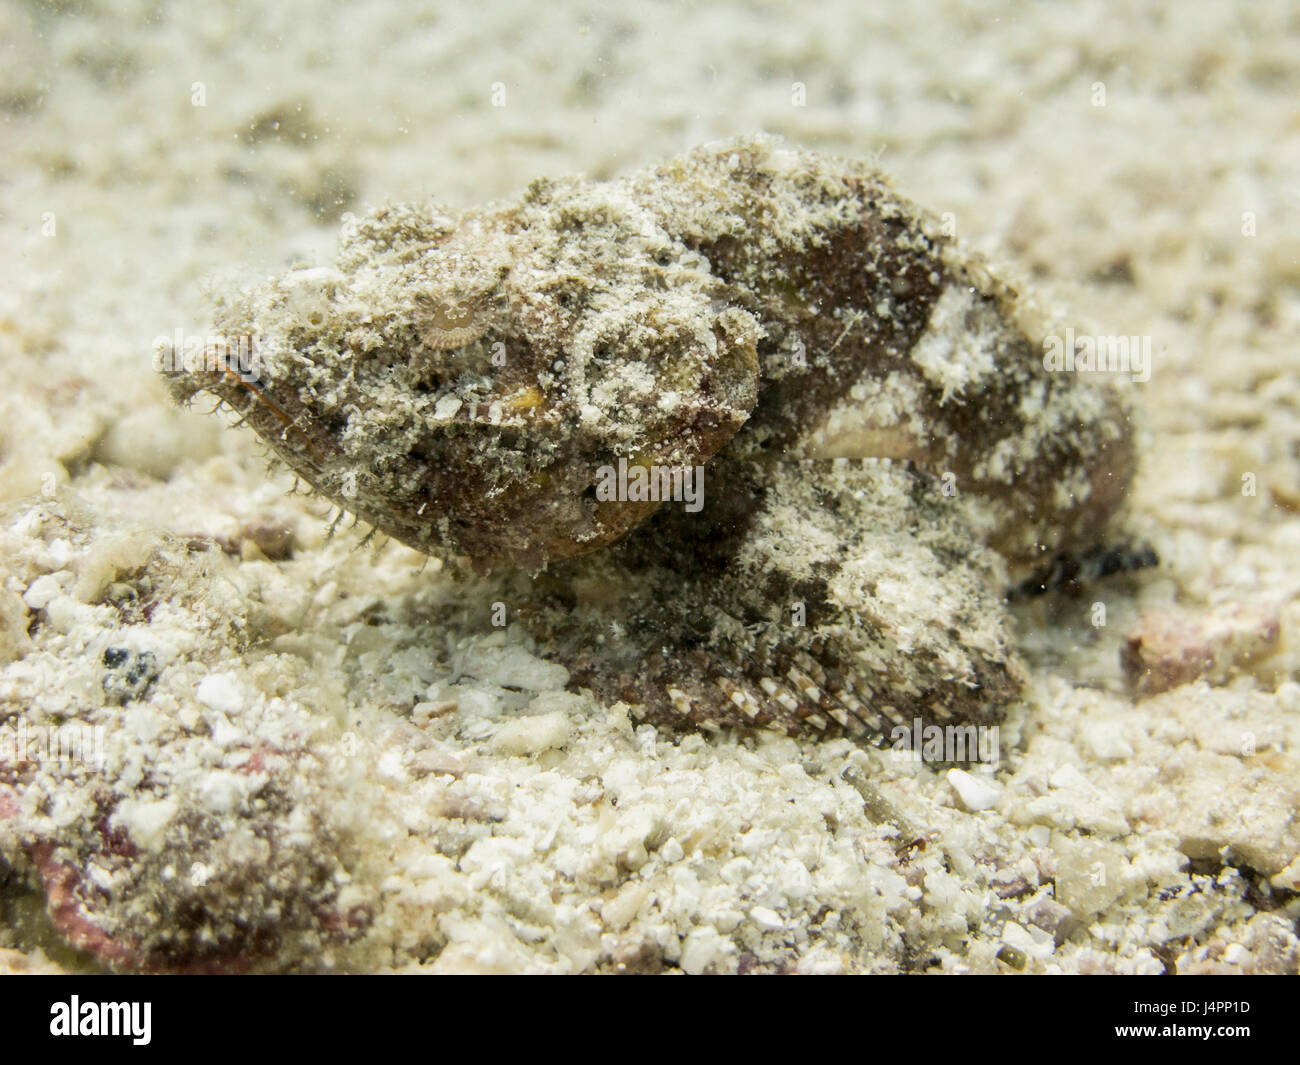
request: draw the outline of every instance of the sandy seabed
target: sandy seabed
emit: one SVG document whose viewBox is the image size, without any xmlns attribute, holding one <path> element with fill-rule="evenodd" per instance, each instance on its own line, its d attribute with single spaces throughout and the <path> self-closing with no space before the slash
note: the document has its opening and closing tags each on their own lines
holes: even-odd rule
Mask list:
<svg viewBox="0 0 1300 1065">
<path fill-rule="evenodd" d="M 1295 972 L 1300 961 L 1300 648 L 1300 387 L 1296 347 L 1300 313 L 1300 13 L 1289 2 L 1008 5 L 977 15 L 954 3 L 677 5 L 360 3 L 349 7 L 37 3 L 0 2 L 0 360 L 0 730 L 85 727 L 102 760 L 0 759 L 0 971 L 87 967 L 483 971 L 756 971 Z M 361 547 L 365 529 L 329 531 L 334 511 L 267 464 L 255 437 L 171 404 L 152 365 L 155 337 L 208 329 L 211 291 L 330 256 L 343 213 L 431 196 L 456 209 L 516 190 L 541 174 L 616 175 L 710 140 L 764 130 L 811 148 L 876 160 L 913 197 L 1088 333 L 1152 338 L 1151 378 L 1133 387 L 1143 425 L 1133 519 L 1163 557 L 1158 572 L 1016 608 L 1031 686 L 1000 732 L 1000 763 L 962 775 L 836 741 L 664 735 L 578 693 L 520 630 L 489 631 L 440 567 L 393 542 Z"/>
</svg>

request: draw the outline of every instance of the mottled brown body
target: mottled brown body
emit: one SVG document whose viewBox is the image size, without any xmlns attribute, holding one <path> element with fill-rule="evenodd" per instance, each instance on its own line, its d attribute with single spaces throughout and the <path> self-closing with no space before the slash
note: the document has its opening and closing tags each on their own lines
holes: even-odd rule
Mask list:
<svg viewBox="0 0 1300 1065">
<path fill-rule="evenodd" d="M 411 546 L 492 571 L 506 601 L 583 685 L 607 699 L 624 699 L 655 724 L 740 725 L 878 740 L 899 723 L 991 723 L 1020 690 L 1021 670 L 1006 632 L 1001 596 L 1009 575 L 1052 553 L 1100 542 L 1132 478 L 1132 438 L 1124 408 L 1110 389 L 1044 369 L 1039 343 L 1019 326 L 1017 299 L 868 168 L 754 139 L 706 149 L 614 183 L 536 182 L 520 200 L 450 217 L 431 207 L 391 207 L 348 228 L 338 272 L 301 271 L 242 296 L 222 313 L 223 330 L 260 336 L 256 381 L 199 368 L 173 378 L 180 398 L 205 388 L 235 406 L 286 462 L 342 506 Z M 704 507 L 598 495 L 599 472 L 622 459 L 625 466 L 704 468 Z"/>
</svg>

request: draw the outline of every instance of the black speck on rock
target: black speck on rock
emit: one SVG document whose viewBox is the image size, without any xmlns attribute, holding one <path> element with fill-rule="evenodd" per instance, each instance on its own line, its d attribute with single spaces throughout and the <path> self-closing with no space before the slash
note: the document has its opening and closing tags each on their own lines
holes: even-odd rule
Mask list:
<svg viewBox="0 0 1300 1065">
<path fill-rule="evenodd" d="M 122 647 L 110 647 L 105 650 L 102 661 L 107 670 L 101 683 L 108 705 L 123 705 L 130 701 L 142 698 L 159 673 L 155 656 L 150 652 L 138 652 Z"/>
</svg>

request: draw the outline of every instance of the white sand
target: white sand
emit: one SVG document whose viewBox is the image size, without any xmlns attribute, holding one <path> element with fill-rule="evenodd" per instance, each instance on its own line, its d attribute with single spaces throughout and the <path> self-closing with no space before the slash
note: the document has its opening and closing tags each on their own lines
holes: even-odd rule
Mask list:
<svg viewBox="0 0 1300 1065">
<path fill-rule="evenodd" d="M 169 831 L 190 807 L 237 819 L 257 745 L 292 752 L 271 769 L 315 828 L 283 823 L 288 888 L 323 824 L 341 841 L 337 909 L 367 913 L 363 935 L 341 947 L 297 935 L 268 964 L 313 967 L 563 971 L 652 970 L 1296 971 L 1299 886 L 1300 398 L 1294 348 L 1299 319 L 1300 17 L 1288 2 L 1138 6 L 1119 18 L 1100 4 L 1009 5 L 1000 17 L 974 16 L 953 3 L 716 6 L 447 5 L 369 2 L 320 14 L 312 5 L 237 6 L 63 5 L 62 13 L 8 0 L 0 8 L 0 353 L 9 383 L 0 400 L 0 723 L 105 723 L 118 827 L 145 854 L 175 845 Z M 331 512 L 266 467 L 252 435 L 170 407 L 151 365 L 153 337 L 208 329 L 207 290 L 329 255 L 341 210 L 431 196 L 458 208 L 558 172 L 609 176 L 709 139 L 763 129 L 814 147 L 877 160 L 916 201 L 953 216 L 963 237 L 1035 282 L 1081 332 L 1151 336 L 1156 364 L 1139 391 L 1147 425 L 1134 510 L 1166 560 L 1158 575 L 1019 611 L 1021 636 L 1035 677 L 1029 698 L 1003 730 L 997 776 L 967 780 L 837 744 L 669 737 L 629 726 L 626 711 L 564 693 L 515 630 L 493 637 L 456 608 L 439 569 L 396 544 L 358 551 L 362 529 L 325 540 Z M 1281 628 L 1274 654 L 1141 699 L 1126 687 L 1117 652 L 1142 611 L 1176 602 L 1188 612 L 1263 603 Z M 0 851 L 17 855 L 16 827 L 64 842 L 84 835 L 96 778 L 53 766 L 24 789 L 20 818 L 0 823 Z M 101 655 L 110 645 L 153 653 L 161 671 L 144 702 L 103 708 Z M 31 967 L 59 949 L 22 901 L 3 904 L 0 969 Z M 165 590 L 148 620 L 107 604 L 144 573 Z M 270 561 L 257 545 L 267 522 L 291 526 L 298 544 L 288 561 Z M 262 860 L 231 843 L 204 874 L 218 881 Z M 104 892 L 128 898 L 131 869 L 104 868 Z M 232 550 L 190 551 L 175 537 L 215 539 Z M 1106 625 L 1089 623 L 1094 600 L 1106 603 Z"/>
</svg>

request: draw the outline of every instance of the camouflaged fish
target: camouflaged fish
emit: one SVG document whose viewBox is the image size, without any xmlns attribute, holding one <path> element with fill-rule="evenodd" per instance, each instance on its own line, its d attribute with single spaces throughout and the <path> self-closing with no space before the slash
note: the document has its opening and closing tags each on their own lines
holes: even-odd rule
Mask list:
<svg viewBox="0 0 1300 1065">
<path fill-rule="evenodd" d="M 582 687 L 662 727 L 753 727 L 879 742 L 897 725 L 995 722 L 1024 683 L 1004 614 L 1007 580 L 1049 560 L 1105 545 L 1134 473 L 1129 415 L 1116 391 L 1076 374 L 1050 372 L 1018 298 L 870 167 L 751 137 L 702 149 L 616 181 L 537 180 L 519 198 L 453 215 L 432 203 L 390 206 L 346 223 L 336 266 L 303 268 L 227 299 L 218 310 L 220 333 L 249 346 L 242 363 L 208 351 L 169 372 L 179 400 L 206 389 L 234 408 L 296 473 L 347 511 L 416 549 L 448 559 L 466 558 L 491 586 L 482 598 L 503 601 Z"/>
</svg>

